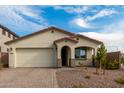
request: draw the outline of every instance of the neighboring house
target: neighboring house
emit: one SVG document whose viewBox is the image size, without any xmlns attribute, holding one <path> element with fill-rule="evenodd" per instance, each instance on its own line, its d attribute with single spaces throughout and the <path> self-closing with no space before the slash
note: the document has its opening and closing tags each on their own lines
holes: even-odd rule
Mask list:
<svg viewBox="0 0 124 93">
<path fill-rule="evenodd" d="M 98 47 L 102 42 L 94 39 L 92 39 L 82 35 L 76 34 L 54 27 L 49 27 L 47 28 L 42 30 L 28 35 L 23 37 L 21 37 L 18 39 L 6 42 L 6 43 L 9 47 L 9 67 L 15 68 L 16 67 L 60 67 L 64 66 L 71 67 L 79 66 L 79 63 L 83 63 L 85 65 L 91 64 L 92 62 L 92 55 L 95 54 Z"/>
<path fill-rule="evenodd" d="M 124 67 L 124 53 L 121 53 L 121 66 Z"/>
<path fill-rule="evenodd" d="M 121 53 L 121 58 L 124 58 L 124 53 Z"/>
<path fill-rule="evenodd" d="M 120 65 L 124 65 L 124 54 L 122 53 L 120 52 L 122 51 L 116 51 L 114 52 L 108 52 L 106 56 L 107 60 L 107 62 L 111 61 L 115 62 L 113 61 L 119 62 Z"/>
<path fill-rule="evenodd" d="M 121 57 L 122 55 L 120 51 L 116 51 L 114 52 L 108 52 L 106 56 L 108 62 L 109 61 L 115 61 L 120 62 L 121 61 Z"/>
<path fill-rule="evenodd" d="M 7 56 L 6 58 L 7 54 L 8 50 L 9 50 L 7 45 L 3 44 L 8 41 L 13 40 L 19 37 L 19 36 L 15 34 L 15 33 L 11 31 L 7 28 L 1 25 L 0 26 L 0 62 L 3 62 L 3 64 L 7 64 Z"/>
</svg>

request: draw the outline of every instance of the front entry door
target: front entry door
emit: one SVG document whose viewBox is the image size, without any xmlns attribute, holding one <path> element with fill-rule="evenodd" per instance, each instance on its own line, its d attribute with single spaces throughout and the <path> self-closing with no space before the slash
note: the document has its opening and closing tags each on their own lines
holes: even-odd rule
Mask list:
<svg viewBox="0 0 124 93">
<path fill-rule="evenodd" d="M 70 53 L 68 52 L 70 52 L 69 47 L 65 46 L 64 46 L 61 51 L 61 56 L 62 62 L 62 66 L 69 66 Z"/>
</svg>

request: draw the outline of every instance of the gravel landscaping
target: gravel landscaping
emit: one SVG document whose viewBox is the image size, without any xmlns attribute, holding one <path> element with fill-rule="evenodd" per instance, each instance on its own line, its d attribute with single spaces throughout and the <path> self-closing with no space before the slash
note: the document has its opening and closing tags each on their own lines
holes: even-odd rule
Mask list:
<svg viewBox="0 0 124 93">
<path fill-rule="evenodd" d="M 123 76 L 124 76 L 124 69 L 114 70 L 107 70 L 105 75 L 96 75 L 95 72 L 96 69 L 91 67 L 86 68 L 88 69 L 84 68 L 61 68 L 57 70 L 56 74 L 57 80 L 59 87 L 66 88 L 72 88 L 76 87 L 87 88 L 123 88 L 124 86 L 124 85 L 119 84 L 116 82 L 114 81 L 117 79 Z"/>
</svg>

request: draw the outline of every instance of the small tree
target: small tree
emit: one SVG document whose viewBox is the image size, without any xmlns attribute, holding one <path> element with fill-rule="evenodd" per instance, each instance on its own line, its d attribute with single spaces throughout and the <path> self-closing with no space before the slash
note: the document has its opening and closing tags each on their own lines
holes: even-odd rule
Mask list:
<svg viewBox="0 0 124 93">
<path fill-rule="evenodd" d="M 96 60 L 96 74 L 99 74 L 98 71 L 99 66 L 100 62 L 100 48 L 97 49 Z"/>
<path fill-rule="evenodd" d="M 98 68 L 100 68 L 100 72 L 103 68 L 103 74 L 105 74 L 106 62 L 106 49 L 104 44 L 102 42 L 102 46 L 101 44 L 100 48 L 97 49 L 96 62 L 96 70 L 97 68 L 96 72 L 98 75 Z"/>
<path fill-rule="evenodd" d="M 103 67 L 103 74 L 105 74 L 106 64 L 106 53 L 107 51 L 104 44 L 102 44 L 100 50 L 101 48 L 101 65 L 102 63 L 101 67 Z"/>
</svg>

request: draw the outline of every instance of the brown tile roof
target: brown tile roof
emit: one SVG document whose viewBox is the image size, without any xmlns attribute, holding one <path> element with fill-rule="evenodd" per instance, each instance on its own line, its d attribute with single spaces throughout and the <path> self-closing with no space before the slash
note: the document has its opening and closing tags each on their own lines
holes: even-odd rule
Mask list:
<svg viewBox="0 0 124 93">
<path fill-rule="evenodd" d="M 54 30 L 61 31 L 59 32 L 65 33 L 73 37 L 74 36 L 79 36 L 93 41 L 101 44 L 103 42 L 93 39 L 92 39 L 83 35 L 75 34 L 62 29 L 55 27 L 51 26 L 51 27 L 46 28 L 36 32 L 30 34 L 19 38 L 17 39 L 6 42 L 5 44 L 8 44 L 21 40 L 34 35 L 45 32 L 45 31 Z"/>
<path fill-rule="evenodd" d="M 0 24 L 0 28 L 1 28 L 7 31 L 16 37 L 20 37 L 19 36 L 6 27 Z"/>
<path fill-rule="evenodd" d="M 75 43 L 78 43 L 78 41 L 73 39 L 69 37 L 65 37 L 54 41 L 55 43 L 58 42 L 65 40 L 67 40 L 71 41 Z"/>
</svg>

